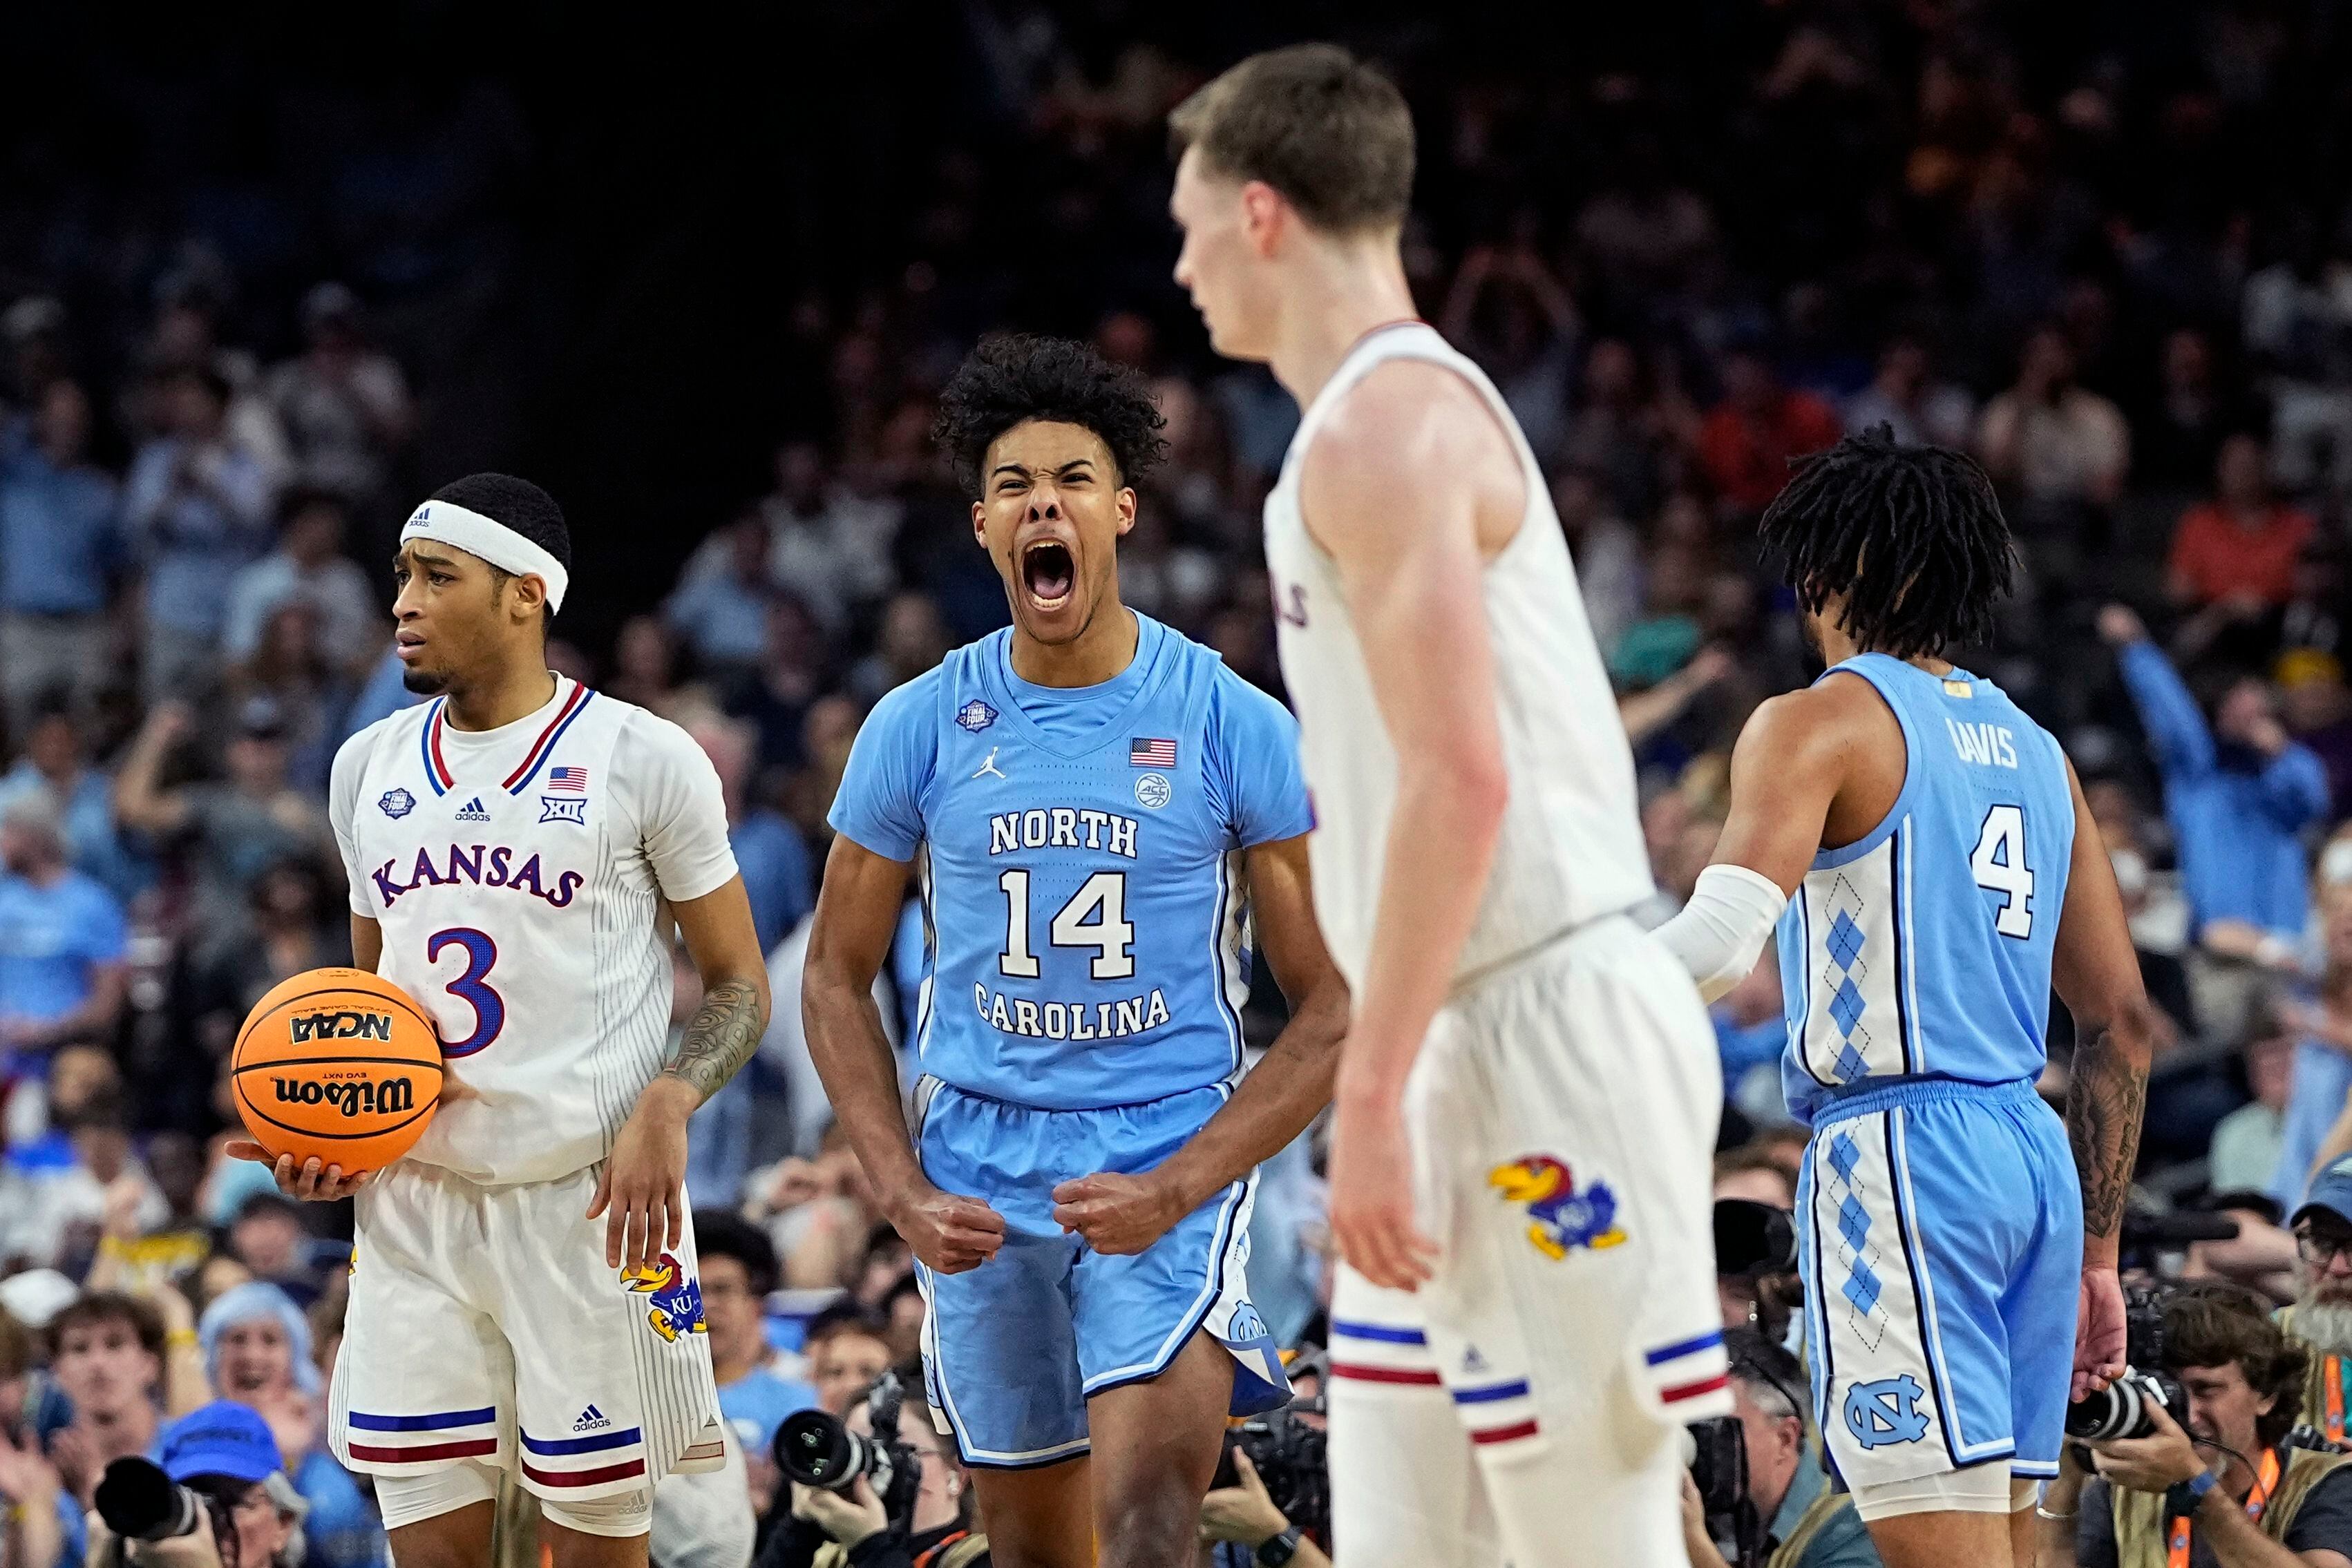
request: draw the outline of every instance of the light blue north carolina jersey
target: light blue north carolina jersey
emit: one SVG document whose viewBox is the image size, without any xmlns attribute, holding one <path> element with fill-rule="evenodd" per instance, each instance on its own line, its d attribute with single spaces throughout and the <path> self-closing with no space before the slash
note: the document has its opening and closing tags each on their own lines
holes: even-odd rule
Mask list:
<svg viewBox="0 0 2352 1568">
<path fill-rule="evenodd" d="M 1008 631 L 967 646 L 879 702 L 859 734 L 829 821 L 867 850 L 903 862 L 928 849 L 920 874 L 932 962 L 917 1031 L 923 1071 L 969 1093 L 1046 1111 L 1139 1104 L 1224 1082 L 1239 1074 L 1250 959 L 1243 849 L 1306 833 L 1312 825 L 1293 719 L 1279 704 L 1230 673 L 1214 653 L 1140 615 L 1137 654 L 1126 672 L 1097 687 L 1036 687 L 1013 674 Z"/>
<path fill-rule="evenodd" d="M 1990 681 L 1958 669 L 1941 678 L 1904 661 L 1869 653 L 1831 670 L 1868 679 L 1898 718 L 1906 749 L 1906 777 L 1896 803 L 1875 830 L 1853 844 L 1819 853 L 1779 926 L 1778 946 L 1790 1039 L 1781 1076 L 1790 1110 L 1809 1123 L 1830 1097 L 1906 1077 L 1993 1084 L 2037 1077 L 2044 1065 L 2053 950 L 2069 870 L 2076 819 L 2062 748 Z"/>
</svg>

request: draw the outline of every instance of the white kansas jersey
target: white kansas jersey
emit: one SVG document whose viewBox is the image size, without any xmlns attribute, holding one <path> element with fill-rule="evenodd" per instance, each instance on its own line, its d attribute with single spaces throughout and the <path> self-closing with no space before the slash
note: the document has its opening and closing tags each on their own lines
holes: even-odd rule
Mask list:
<svg viewBox="0 0 2352 1568">
<path fill-rule="evenodd" d="M 348 873 L 352 910 L 379 922 L 383 941 L 379 972 L 410 994 L 434 1020 L 447 1061 L 482 1100 L 443 1107 L 410 1156 L 488 1186 L 554 1180 L 602 1160 L 640 1092 L 665 1062 L 673 996 L 668 902 L 707 895 L 736 874 L 720 784 L 706 756 L 678 726 L 559 676 L 554 698 L 537 713 L 490 731 L 463 732 L 446 723 L 444 698 L 401 711 L 359 732 L 338 751 L 331 784 L 331 813 Z"/>
<path fill-rule="evenodd" d="M 1615 701 L 1586 617 L 1570 557 L 1541 471 L 1501 396 L 1483 371 L 1423 323 L 1404 321 L 1377 329 L 1360 341 L 1305 411 L 1265 510 L 1265 548 L 1274 585 L 1282 669 L 1300 719 L 1302 751 L 1318 825 L 1310 841 L 1316 909 L 1336 960 L 1352 985 L 1363 982 L 1396 796 L 1397 762 L 1331 560 L 1307 532 L 1299 497 L 1305 456 L 1331 412 L 1378 364 L 1408 358 L 1452 369 L 1478 392 L 1510 436 L 1521 466 L 1528 502 L 1517 532 L 1484 570 L 1484 598 L 1509 796 L 1479 917 L 1457 963 L 1457 979 L 1517 956 L 1567 929 L 1633 905 L 1654 891 L 1638 821 L 1634 769 Z M 1443 663 L 1450 650 L 1431 646 L 1425 656 Z"/>
</svg>

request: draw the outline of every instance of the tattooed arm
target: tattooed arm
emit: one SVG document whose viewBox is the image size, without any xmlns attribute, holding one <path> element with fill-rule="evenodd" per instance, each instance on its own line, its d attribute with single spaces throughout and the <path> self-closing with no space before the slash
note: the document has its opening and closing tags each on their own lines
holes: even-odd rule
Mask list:
<svg viewBox="0 0 2352 1568">
<path fill-rule="evenodd" d="M 2124 1359 L 2123 1307 L 2116 1272 L 2120 1231 L 2136 1166 L 2156 1028 L 2107 852 L 2070 766 L 2069 777 L 2075 811 L 2075 834 L 2066 894 L 2053 954 L 2053 985 L 2074 1019 L 2077 1039 L 2064 1121 L 2082 1189 L 2084 1238 L 2084 1271 L 2074 1392 L 2077 1397 L 2121 1372 Z"/>
<path fill-rule="evenodd" d="M 685 1029 L 676 1055 L 643 1091 L 604 1164 L 587 1218 L 606 1218 L 608 1267 L 635 1269 L 656 1260 L 664 1248 L 677 1246 L 682 1231 L 688 1120 L 754 1052 L 771 1010 L 768 977 L 740 874 L 708 894 L 669 905 L 704 987 L 704 998 Z"/>
</svg>

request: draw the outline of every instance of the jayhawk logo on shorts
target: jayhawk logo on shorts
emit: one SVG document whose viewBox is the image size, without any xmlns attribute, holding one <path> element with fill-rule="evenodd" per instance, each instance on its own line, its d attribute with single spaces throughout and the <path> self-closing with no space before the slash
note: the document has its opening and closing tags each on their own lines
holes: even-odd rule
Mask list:
<svg viewBox="0 0 2352 1568">
<path fill-rule="evenodd" d="M 621 1278 L 630 1291 L 648 1296 L 648 1320 L 654 1331 L 667 1341 L 675 1342 L 681 1333 L 703 1333 L 707 1332 L 698 1282 L 687 1275 L 675 1257 L 664 1251 L 656 1262 L 624 1270 Z"/>
<path fill-rule="evenodd" d="M 1607 1182 L 1592 1180 L 1581 1193 L 1577 1190 L 1570 1166 L 1550 1155 L 1532 1155 L 1493 1169 L 1487 1180 L 1507 1202 L 1525 1206 L 1532 1222 L 1527 1230 L 1529 1240 L 1547 1256 L 1559 1260 L 1575 1247 L 1600 1249 L 1614 1247 L 1627 1240 L 1627 1233 L 1615 1223 L 1616 1198 Z"/>
</svg>

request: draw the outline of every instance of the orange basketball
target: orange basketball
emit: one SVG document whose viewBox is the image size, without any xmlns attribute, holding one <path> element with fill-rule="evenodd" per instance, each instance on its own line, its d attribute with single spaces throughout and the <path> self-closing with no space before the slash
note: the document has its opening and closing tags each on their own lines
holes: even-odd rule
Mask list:
<svg viewBox="0 0 2352 1568">
<path fill-rule="evenodd" d="M 430 1019 L 403 990 L 375 974 L 353 968 L 327 967 L 294 976 L 270 990 L 249 1013 L 236 1041 L 231 1066 L 237 1110 L 253 1138 L 273 1155 L 291 1155 L 299 1166 L 312 1155 L 349 1175 L 381 1169 L 404 1154 L 427 1127 L 438 1103 L 443 1071 L 439 1043 Z"/>
</svg>

